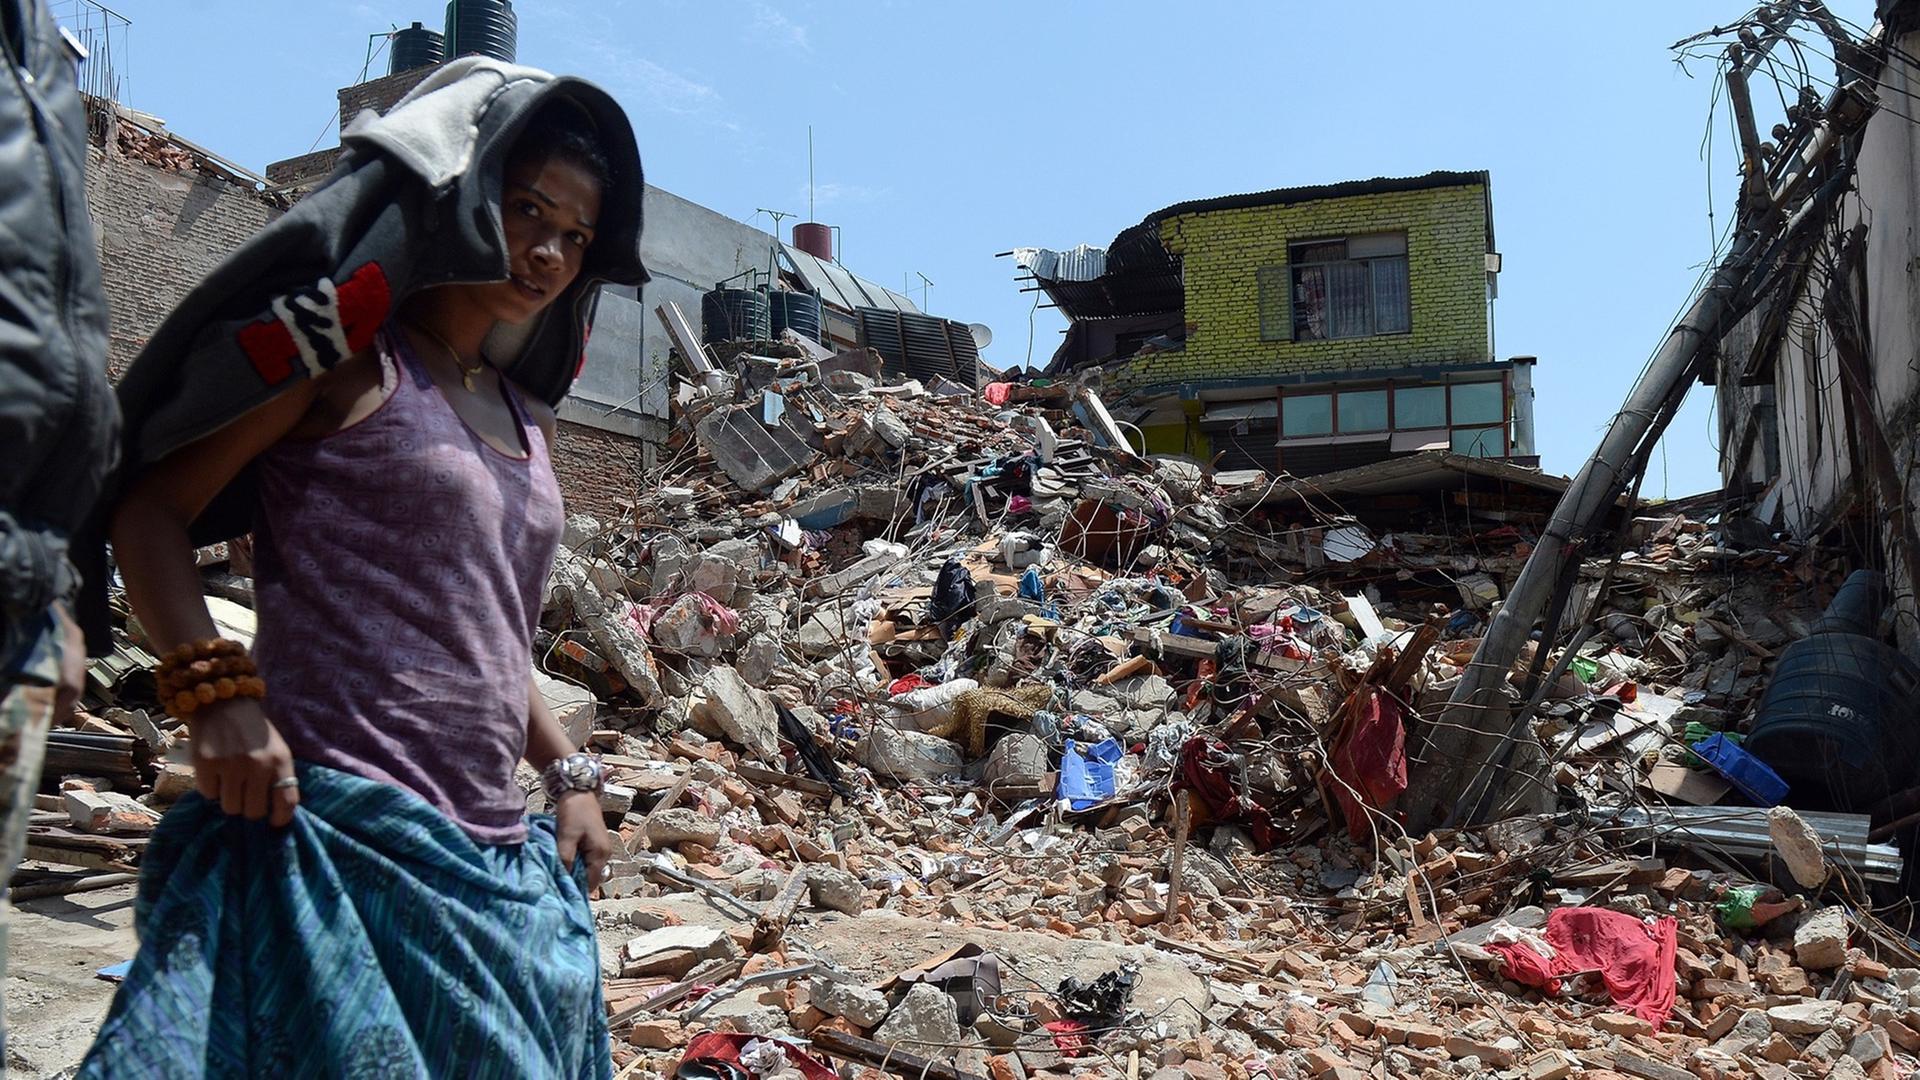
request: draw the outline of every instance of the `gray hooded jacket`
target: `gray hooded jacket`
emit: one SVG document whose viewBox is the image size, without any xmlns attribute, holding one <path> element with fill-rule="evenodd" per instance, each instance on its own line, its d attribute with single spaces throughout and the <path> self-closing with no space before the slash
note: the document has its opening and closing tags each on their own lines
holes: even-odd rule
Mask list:
<svg viewBox="0 0 1920 1080">
<path fill-rule="evenodd" d="M 505 280 L 510 270 L 500 214 L 505 159 L 525 124 L 544 105 L 559 98 L 574 103 L 590 118 L 613 173 L 581 275 L 542 314 L 523 326 L 499 326 L 485 347 L 491 360 L 520 385 L 556 406 L 578 373 L 600 283 L 638 285 L 648 279 L 640 257 L 643 174 L 631 123 L 614 99 L 589 82 L 477 57 L 465 57 L 443 66 L 381 118 L 365 114 L 347 129 L 343 159 L 323 185 L 229 256 L 162 323 L 118 386 L 125 426 L 123 484 L 178 448 L 219 429 L 303 379 L 318 375 L 367 346 L 391 313 L 421 288 L 450 283 Z M 255 492 L 245 473 L 212 501 L 191 529 L 197 544 L 241 535 L 252 526 Z"/>
</svg>

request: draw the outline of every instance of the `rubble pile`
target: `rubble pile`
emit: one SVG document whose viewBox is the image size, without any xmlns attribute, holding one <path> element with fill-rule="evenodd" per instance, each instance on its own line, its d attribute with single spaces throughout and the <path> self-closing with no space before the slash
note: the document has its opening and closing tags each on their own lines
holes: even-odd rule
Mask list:
<svg viewBox="0 0 1920 1080">
<path fill-rule="evenodd" d="M 1628 518 L 1619 549 L 1590 553 L 1567 605 L 1566 633 L 1513 672 L 1516 707 L 1527 700 L 1546 812 L 1461 814 L 1493 823 L 1409 836 L 1393 812 L 1422 742 L 1544 523 L 1553 496 L 1522 488 L 1495 502 L 1396 498 L 1357 508 L 1314 486 L 1131 453 L 1095 391 L 1074 385 L 927 386 L 884 377 L 875 358 L 786 343 L 743 343 L 677 397 L 681 420 L 660 473 L 620 521 L 573 516 L 550 583 L 534 664 L 542 693 L 569 733 L 611 767 L 602 803 L 620 850 L 596 900 L 618 1076 L 1243 1077 L 1894 1077 L 1920 1061 L 1920 954 L 1874 911 L 1904 873 L 1899 850 L 1869 835 L 1869 816 L 1765 807 L 1740 740 L 1781 648 L 1810 633 L 1844 566 L 1836 552 L 1747 542 L 1676 512 Z M 192 787 L 179 731 L 156 717 L 137 626 L 130 626 L 73 731 L 57 732 L 29 858 L 89 867 L 74 882 L 131 870 L 157 810 Z M 207 553 L 209 591 L 224 633 L 244 639 L 250 621 L 244 547 Z M 523 766 L 531 810 L 544 798 Z"/>
</svg>

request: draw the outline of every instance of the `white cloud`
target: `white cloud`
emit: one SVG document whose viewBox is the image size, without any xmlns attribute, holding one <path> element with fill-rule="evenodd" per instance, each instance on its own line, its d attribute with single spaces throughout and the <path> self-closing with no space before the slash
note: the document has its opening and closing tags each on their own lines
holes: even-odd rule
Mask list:
<svg viewBox="0 0 1920 1080">
<path fill-rule="evenodd" d="M 890 187 L 831 182 L 816 184 L 811 195 L 817 205 L 849 205 L 879 202 L 891 198 L 893 193 Z M 808 193 L 804 185 L 798 194 L 804 199 Z"/>
<path fill-rule="evenodd" d="M 720 103 L 720 94 L 711 86 L 675 72 L 645 58 L 628 58 L 619 65 L 616 74 L 652 103 L 667 111 L 682 114 L 701 113 Z"/>
<path fill-rule="evenodd" d="M 777 43 L 807 51 L 811 51 L 807 28 L 803 25 L 796 23 L 768 4 L 756 2 L 753 6 L 750 28 L 756 36 L 763 36 Z"/>
</svg>

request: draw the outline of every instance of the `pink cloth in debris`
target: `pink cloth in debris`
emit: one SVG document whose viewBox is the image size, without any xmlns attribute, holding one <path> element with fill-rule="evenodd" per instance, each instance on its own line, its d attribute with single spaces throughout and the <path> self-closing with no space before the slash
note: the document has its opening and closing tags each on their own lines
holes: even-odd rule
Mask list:
<svg viewBox="0 0 1920 1080">
<path fill-rule="evenodd" d="M 1599 970 L 1615 1004 L 1655 1025 L 1662 1025 L 1670 1015 L 1676 996 L 1677 922 L 1669 916 L 1650 925 L 1629 915 L 1600 908 L 1574 907 L 1557 909 L 1549 915 L 1544 938 L 1555 954 L 1549 959 L 1524 943 L 1490 944 L 1486 947 L 1505 958 L 1504 975 L 1519 983 L 1555 993 L 1561 978 L 1574 973 Z"/>
<path fill-rule="evenodd" d="M 1012 385 L 1006 382 L 990 382 L 983 390 L 983 398 L 994 406 L 1002 406 L 1006 404 L 1010 397 Z"/>
<path fill-rule="evenodd" d="M 1373 823 L 1369 808 L 1376 812 L 1387 810 L 1409 784 L 1404 727 L 1398 702 L 1375 691 L 1361 715 L 1338 741 L 1331 755 L 1332 791 L 1347 821 L 1350 837 L 1357 842 L 1366 842 L 1373 836 Z"/>
</svg>

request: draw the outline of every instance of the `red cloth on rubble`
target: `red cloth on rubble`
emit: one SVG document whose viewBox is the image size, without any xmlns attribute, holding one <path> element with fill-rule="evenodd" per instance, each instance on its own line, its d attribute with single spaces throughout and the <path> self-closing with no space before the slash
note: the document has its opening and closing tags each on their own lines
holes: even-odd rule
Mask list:
<svg viewBox="0 0 1920 1080">
<path fill-rule="evenodd" d="M 1350 836 L 1355 842 L 1367 842 L 1373 835 L 1373 821 L 1367 809 L 1384 810 L 1408 787 L 1408 774 L 1404 727 L 1398 702 L 1375 691 L 1358 719 L 1342 734 L 1332 751 L 1330 769 L 1335 779 L 1329 786 L 1346 819 Z"/>
<path fill-rule="evenodd" d="M 1505 975 L 1517 982 L 1553 993 L 1562 977 L 1577 972 L 1600 970 L 1614 1003 L 1657 1026 L 1663 1024 L 1670 1014 L 1676 997 L 1677 920 L 1668 916 L 1650 925 L 1629 915 L 1597 907 L 1560 908 L 1551 913 L 1543 936 L 1556 954 L 1548 959 L 1524 943 L 1490 944 L 1485 947 L 1503 956 Z"/>
<path fill-rule="evenodd" d="M 1183 745 L 1178 776 L 1172 786 L 1172 791 L 1189 790 L 1202 803 L 1211 822 L 1244 824 L 1258 851 L 1266 851 L 1275 846 L 1280 838 L 1279 829 L 1269 808 L 1242 796 L 1231 766 L 1232 753 L 1226 745 L 1201 736 L 1194 736 Z"/>
<path fill-rule="evenodd" d="M 740 1066 L 740 1051 L 749 1043 L 761 1037 L 738 1033 L 705 1033 L 694 1038 L 684 1051 L 680 1065 L 703 1060 L 722 1062 L 736 1066 Z M 838 1080 L 837 1074 L 825 1064 L 801 1050 L 799 1046 L 789 1040 L 777 1038 L 764 1039 L 780 1046 L 790 1067 L 799 1071 L 806 1080 Z"/>
<path fill-rule="evenodd" d="M 983 388 L 983 396 L 988 403 L 998 407 L 1006 404 L 1010 397 L 1012 384 L 1005 382 L 991 382 Z"/>
</svg>

